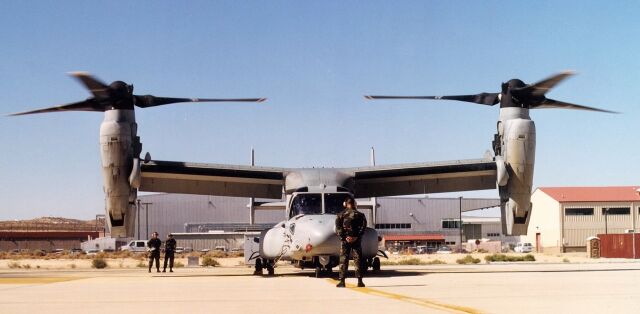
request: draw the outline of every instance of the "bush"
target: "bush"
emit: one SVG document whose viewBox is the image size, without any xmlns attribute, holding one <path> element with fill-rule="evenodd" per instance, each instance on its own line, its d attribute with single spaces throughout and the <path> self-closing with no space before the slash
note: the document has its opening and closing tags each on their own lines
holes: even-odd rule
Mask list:
<svg viewBox="0 0 640 314">
<path fill-rule="evenodd" d="M 570 260 L 567 258 L 563 258 L 562 262 L 563 261 L 565 263 L 570 263 Z"/>
<path fill-rule="evenodd" d="M 136 267 L 143 268 L 147 267 L 148 266 L 144 259 L 140 259 L 136 265 Z"/>
<path fill-rule="evenodd" d="M 427 265 L 431 265 L 446 264 L 446 262 L 439 259 L 434 259 L 436 260 L 431 260 L 426 262 Z"/>
<path fill-rule="evenodd" d="M 485 260 L 488 262 L 510 262 L 531 261 L 535 261 L 535 257 L 531 254 L 529 254 L 522 256 L 513 256 L 502 254 L 492 254 L 494 255 L 489 255 L 485 256 Z"/>
<path fill-rule="evenodd" d="M 184 267 L 184 264 L 183 263 L 179 261 L 175 261 L 174 264 L 174 268 L 180 268 Z"/>
<path fill-rule="evenodd" d="M 22 268 L 26 269 L 30 269 L 31 267 L 31 265 L 29 264 L 24 264 L 23 263 Z"/>
<path fill-rule="evenodd" d="M 92 268 L 101 269 L 106 268 L 108 265 L 106 261 L 103 258 L 97 257 L 92 260 Z"/>
<path fill-rule="evenodd" d="M 203 258 L 202 262 L 202 266 L 210 266 L 212 267 L 219 266 L 219 262 L 214 258 L 211 256 L 207 255 Z"/>
<path fill-rule="evenodd" d="M 8 267 L 11 269 L 21 268 L 21 266 L 19 262 L 17 261 L 12 261 L 8 263 Z"/>
<path fill-rule="evenodd" d="M 400 265 L 423 265 L 425 264 L 421 259 L 417 258 L 410 258 L 406 259 L 402 259 L 396 262 L 398 263 L 395 264 Z"/>
<path fill-rule="evenodd" d="M 77 267 L 76 264 L 73 263 L 68 265 L 70 267 L 68 268 L 75 269 Z"/>
<path fill-rule="evenodd" d="M 480 263 L 480 259 L 474 257 L 470 255 L 466 255 L 464 258 L 458 259 L 457 258 L 456 263 L 461 264 L 472 264 L 470 263 L 476 264 Z"/>
</svg>

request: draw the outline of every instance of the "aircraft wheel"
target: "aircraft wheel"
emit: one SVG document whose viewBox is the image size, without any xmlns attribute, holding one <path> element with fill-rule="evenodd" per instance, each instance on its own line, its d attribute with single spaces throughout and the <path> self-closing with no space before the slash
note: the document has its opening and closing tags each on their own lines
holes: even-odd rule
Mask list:
<svg viewBox="0 0 640 314">
<path fill-rule="evenodd" d="M 265 261 L 267 270 L 269 276 L 273 276 L 274 274 L 274 266 L 271 261 Z"/>
<path fill-rule="evenodd" d="M 315 268 L 315 276 L 316 278 L 320 278 L 322 275 L 322 268 L 318 266 L 318 267 Z"/>
<path fill-rule="evenodd" d="M 255 269 L 254 273 L 255 275 L 262 274 L 263 269 L 262 260 L 261 258 L 257 258 L 255 262 Z"/>
<path fill-rule="evenodd" d="M 375 271 L 379 271 L 381 268 L 380 258 L 376 257 L 373 259 L 372 266 L 372 270 Z"/>
</svg>

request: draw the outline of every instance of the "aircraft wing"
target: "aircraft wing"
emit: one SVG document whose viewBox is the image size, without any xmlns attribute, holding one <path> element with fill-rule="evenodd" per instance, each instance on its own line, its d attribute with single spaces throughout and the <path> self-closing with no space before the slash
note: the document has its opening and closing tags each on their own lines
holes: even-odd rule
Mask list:
<svg viewBox="0 0 640 314">
<path fill-rule="evenodd" d="M 281 199 L 286 169 L 278 168 L 232 165 L 190 163 L 167 161 L 150 161 L 141 165 L 141 179 L 140 191 L 228 196 L 241 197 L 251 197 L 275 199 Z"/>
<path fill-rule="evenodd" d="M 359 198 L 436 193 L 490 189 L 496 188 L 497 167 L 495 161 L 488 159 L 479 160 L 466 160 L 432 163 L 421 163 L 355 168 L 349 169 L 354 172 L 355 188 L 355 197 Z"/>
</svg>

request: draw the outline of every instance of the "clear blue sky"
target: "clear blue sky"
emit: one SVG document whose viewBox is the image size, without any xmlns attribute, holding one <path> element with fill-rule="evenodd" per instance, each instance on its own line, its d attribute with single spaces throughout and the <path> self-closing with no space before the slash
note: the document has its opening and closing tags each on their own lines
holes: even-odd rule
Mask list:
<svg viewBox="0 0 640 314">
<path fill-rule="evenodd" d="M 188 1 L 16 1 L 4 2 L 0 11 L 0 108 L 4 114 L 81 100 L 90 94 L 65 72 L 88 71 L 105 81 L 122 80 L 134 84 L 137 93 L 181 97 L 268 97 L 270 101 L 260 104 L 180 104 L 136 111 L 144 152 L 150 151 L 154 159 L 235 164 L 248 164 L 250 147 L 256 148 L 257 165 L 293 167 L 316 166 L 334 167 L 367 165 L 369 146 L 376 147 L 378 164 L 479 158 L 490 148 L 499 109 L 457 102 L 366 102 L 363 94 L 462 94 L 499 91 L 500 83 L 515 77 L 531 83 L 563 70 L 572 69 L 579 73 L 556 88 L 548 97 L 624 112 L 621 116 L 564 110 L 538 110 L 531 113 L 538 129 L 535 186 L 600 185 L 638 185 L 640 176 L 638 134 L 640 66 L 640 3 L 633 1 L 399 1 Z M 87 219 L 103 212 L 102 180 L 99 171 L 98 130 L 103 114 L 79 112 L 0 118 L 0 219 L 21 219 L 48 215 Z M 469 194 L 492 197 L 496 191 Z"/>
</svg>

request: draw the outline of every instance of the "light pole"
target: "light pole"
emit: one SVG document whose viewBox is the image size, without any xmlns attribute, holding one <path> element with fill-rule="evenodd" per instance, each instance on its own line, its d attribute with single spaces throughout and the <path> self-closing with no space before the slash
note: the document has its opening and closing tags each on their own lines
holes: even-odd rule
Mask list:
<svg viewBox="0 0 640 314">
<path fill-rule="evenodd" d="M 459 248 L 459 252 L 462 252 L 462 239 L 463 235 L 462 228 L 462 215 L 461 217 L 462 209 L 462 201 L 463 197 L 461 195 L 459 198 L 459 243 L 460 241 Z"/>
</svg>

